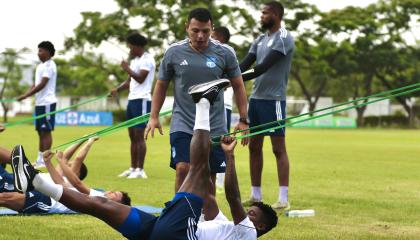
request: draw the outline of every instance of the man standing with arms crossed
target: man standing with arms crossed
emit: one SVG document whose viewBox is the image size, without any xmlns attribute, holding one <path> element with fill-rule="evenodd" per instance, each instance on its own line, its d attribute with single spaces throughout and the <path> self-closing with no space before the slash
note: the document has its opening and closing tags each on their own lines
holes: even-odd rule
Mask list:
<svg viewBox="0 0 420 240">
<path fill-rule="evenodd" d="M 121 61 L 121 67 L 129 74 L 128 79 L 116 88 L 111 90 L 111 95 L 115 96 L 120 91 L 129 88 L 128 102 L 126 115 L 128 120 L 149 113 L 151 108 L 151 92 L 155 71 L 155 61 L 152 55 L 145 51 L 145 47 L 147 43 L 147 39 L 138 33 L 132 33 L 127 36 L 126 42 L 130 50 L 130 57 L 133 57 L 129 66 L 128 61 Z M 146 123 L 142 123 L 129 128 L 128 128 L 131 145 L 130 147 L 131 159 L 131 167 L 119 175 L 119 177 L 136 178 L 148 178 L 144 170 L 144 163 L 146 152 L 146 144 L 144 138 L 144 130 L 146 126 Z"/>
<path fill-rule="evenodd" d="M 158 118 L 160 110 L 163 104 L 170 81 L 174 80 L 174 104 L 170 131 L 171 159 L 170 166 L 176 170 L 175 190 L 178 190 L 188 173 L 190 157 L 190 143 L 192 139 L 195 115 L 194 103 L 188 93 L 188 88 L 194 85 L 222 78 L 225 74 L 229 80 L 235 93 L 236 101 L 241 119 L 236 129 L 248 129 L 247 116 L 247 100 L 243 81 L 234 50 L 228 46 L 210 38 L 212 31 L 212 18 L 210 12 L 202 7 L 190 11 L 186 28 L 188 38 L 184 40 L 171 45 L 166 51 L 161 63 L 153 96 L 151 114 L 146 130 L 146 138 L 149 132 L 153 138 L 155 127 L 163 134 L 161 125 Z M 210 111 L 210 118 L 211 128 L 210 133 L 211 137 L 219 136 L 227 132 L 226 128 L 223 99 L 224 95 L 220 94 L 212 105 Z M 211 176 L 214 184 L 216 173 L 225 171 L 225 156 L 220 146 L 215 146 L 210 153 L 210 162 Z M 247 144 L 246 138 L 241 144 Z M 215 192 L 214 185 L 210 191 Z"/>
<path fill-rule="evenodd" d="M 264 4 L 261 17 L 261 25 L 267 32 L 256 39 L 252 45 L 248 54 L 240 65 L 242 72 L 246 71 L 256 61 L 255 67 L 250 71 L 243 74 L 244 81 L 256 78 L 250 98 L 249 107 L 249 118 L 251 127 L 260 125 L 266 123 L 285 119 L 286 91 L 291 64 L 294 51 L 294 42 L 290 32 L 280 26 L 284 13 L 284 8 L 279 2 L 273 1 L 268 3 Z M 279 194 L 278 201 L 271 206 L 278 210 L 286 209 L 290 208 L 288 197 L 289 173 L 289 162 L 285 142 L 285 128 L 274 130 L 262 135 L 258 135 L 251 137 L 249 146 L 250 156 L 250 166 L 252 189 L 252 194 L 250 199 L 244 202 L 244 205 L 252 205 L 252 203 L 262 201 L 261 181 L 262 175 L 263 161 L 262 146 L 263 148 L 264 135 L 270 136 L 272 145 L 273 152 L 276 158 L 278 174 L 279 188 Z M 255 129 L 252 131 L 257 131 L 262 129 Z M 279 122 L 273 126 L 283 123 Z M 266 126 L 267 129 L 272 126 Z"/>
<path fill-rule="evenodd" d="M 56 104 L 57 100 L 56 95 L 56 88 L 57 68 L 55 63 L 52 59 L 55 53 L 54 45 L 48 41 L 43 41 L 38 46 L 38 56 L 41 62 L 36 68 L 35 79 L 35 84 L 25 93 L 17 98 L 19 102 L 35 94 L 35 116 L 46 114 L 56 110 Z M 36 167 L 43 167 L 45 166 L 42 155 L 43 152 L 50 149 L 52 145 L 52 136 L 51 132 L 54 130 L 55 120 L 55 114 L 53 114 L 36 120 L 36 130 L 39 136 L 39 148 L 38 157 L 36 163 Z"/>
</svg>

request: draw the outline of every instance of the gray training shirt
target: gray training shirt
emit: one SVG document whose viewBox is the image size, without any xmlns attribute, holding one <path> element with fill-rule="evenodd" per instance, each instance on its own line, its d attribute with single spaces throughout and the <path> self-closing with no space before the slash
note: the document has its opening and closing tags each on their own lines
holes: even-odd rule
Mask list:
<svg viewBox="0 0 420 240">
<path fill-rule="evenodd" d="M 272 49 L 273 50 L 281 52 L 285 57 L 284 57 L 273 65 L 264 73 L 257 77 L 253 85 L 252 94 L 249 98 L 271 100 L 286 100 L 286 93 L 288 81 L 288 77 L 290 69 L 295 46 L 293 38 L 287 30 L 281 27 L 278 31 L 269 36 L 267 33 L 258 37 L 251 46 L 250 51 L 249 52 L 256 55 L 256 64 L 260 64 Z"/>
<path fill-rule="evenodd" d="M 192 49 L 189 44 L 189 38 L 173 44 L 166 50 L 159 68 L 158 77 L 159 80 L 167 81 L 174 80 L 174 102 L 170 133 L 179 132 L 184 132 L 192 135 L 195 121 L 195 104 L 188 92 L 190 86 L 222 78 L 222 76 L 229 78 L 240 76 L 241 73 L 234 49 L 211 38 L 208 46 L 203 52 L 199 53 Z M 211 127 L 210 136 L 217 136 L 227 132 L 225 120 L 225 112 L 223 98 L 223 90 L 210 109 L 210 123 Z"/>
</svg>

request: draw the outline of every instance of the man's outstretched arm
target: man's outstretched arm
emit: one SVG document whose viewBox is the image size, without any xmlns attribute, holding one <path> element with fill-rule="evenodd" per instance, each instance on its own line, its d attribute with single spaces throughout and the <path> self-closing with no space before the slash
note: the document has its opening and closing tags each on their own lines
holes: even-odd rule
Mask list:
<svg viewBox="0 0 420 240">
<path fill-rule="evenodd" d="M 61 168 L 62 169 L 64 174 L 67 178 L 71 185 L 72 185 L 80 192 L 88 195 L 90 192 L 90 190 L 79 178 L 70 168 L 67 164 L 67 161 L 64 159 L 62 151 L 57 153 L 57 158 Z"/>
<path fill-rule="evenodd" d="M 236 172 L 234 154 L 234 149 L 237 143 L 235 138 L 230 137 L 223 137 L 221 140 L 221 146 L 225 153 L 226 157 L 226 161 L 225 184 L 225 195 L 230 207 L 233 220 L 235 225 L 243 221 L 247 216 L 245 211 L 241 203 L 241 199 L 240 194 Z"/>
</svg>

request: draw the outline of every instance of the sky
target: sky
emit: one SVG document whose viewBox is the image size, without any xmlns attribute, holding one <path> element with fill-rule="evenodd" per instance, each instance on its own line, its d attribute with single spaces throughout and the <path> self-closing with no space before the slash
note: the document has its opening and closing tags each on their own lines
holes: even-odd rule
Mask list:
<svg viewBox="0 0 420 240">
<path fill-rule="evenodd" d="M 12 0 L 7 1 L 0 1 L 0 29 L 1 33 L 0 42 L 0 50 L 1 52 L 6 48 L 20 49 L 27 46 L 32 52 L 24 56 L 29 60 L 36 60 L 37 44 L 42 41 L 47 40 L 53 42 L 57 50 L 63 50 L 64 38 L 73 36 L 73 29 L 81 22 L 82 18 L 79 12 L 88 11 L 98 11 L 105 14 L 113 12 L 117 10 L 118 6 L 114 0 L 74 0 L 70 1 L 58 0 Z M 323 11 L 327 11 L 334 9 L 342 8 L 350 5 L 362 7 L 378 1 L 376 0 L 303 0 L 306 2 L 315 4 Z M 121 57 L 127 57 L 123 50 L 126 46 L 117 47 L 106 43 L 97 51 L 106 52 L 110 57 L 120 61 Z"/>
</svg>

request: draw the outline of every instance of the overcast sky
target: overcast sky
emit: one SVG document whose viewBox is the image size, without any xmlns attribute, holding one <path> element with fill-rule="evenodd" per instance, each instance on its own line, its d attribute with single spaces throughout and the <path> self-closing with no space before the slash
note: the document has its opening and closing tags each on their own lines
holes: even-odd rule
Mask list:
<svg viewBox="0 0 420 240">
<path fill-rule="evenodd" d="M 73 36 L 73 30 L 82 19 L 80 12 L 87 11 L 98 11 L 104 13 L 114 12 L 118 7 L 114 0 L 73 0 L 69 1 L 51 0 L 9 0 L 5 1 L 0 1 L 0 29 L 1 33 L 0 42 L 0 52 L 7 48 L 12 48 L 19 49 L 25 47 L 32 49 L 34 59 L 37 59 L 36 55 L 37 45 L 40 41 L 47 40 L 53 42 L 57 50 L 63 49 L 63 44 L 65 37 Z M 323 11 L 327 11 L 332 9 L 341 8 L 351 5 L 356 6 L 366 6 L 378 0 L 307 0 L 305 1 L 316 5 Z M 120 55 L 125 56 L 122 50 L 112 46 L 104 46 L 108 49 L 114 49 L 109 54 L 114 58 Z"/>
</svg>

